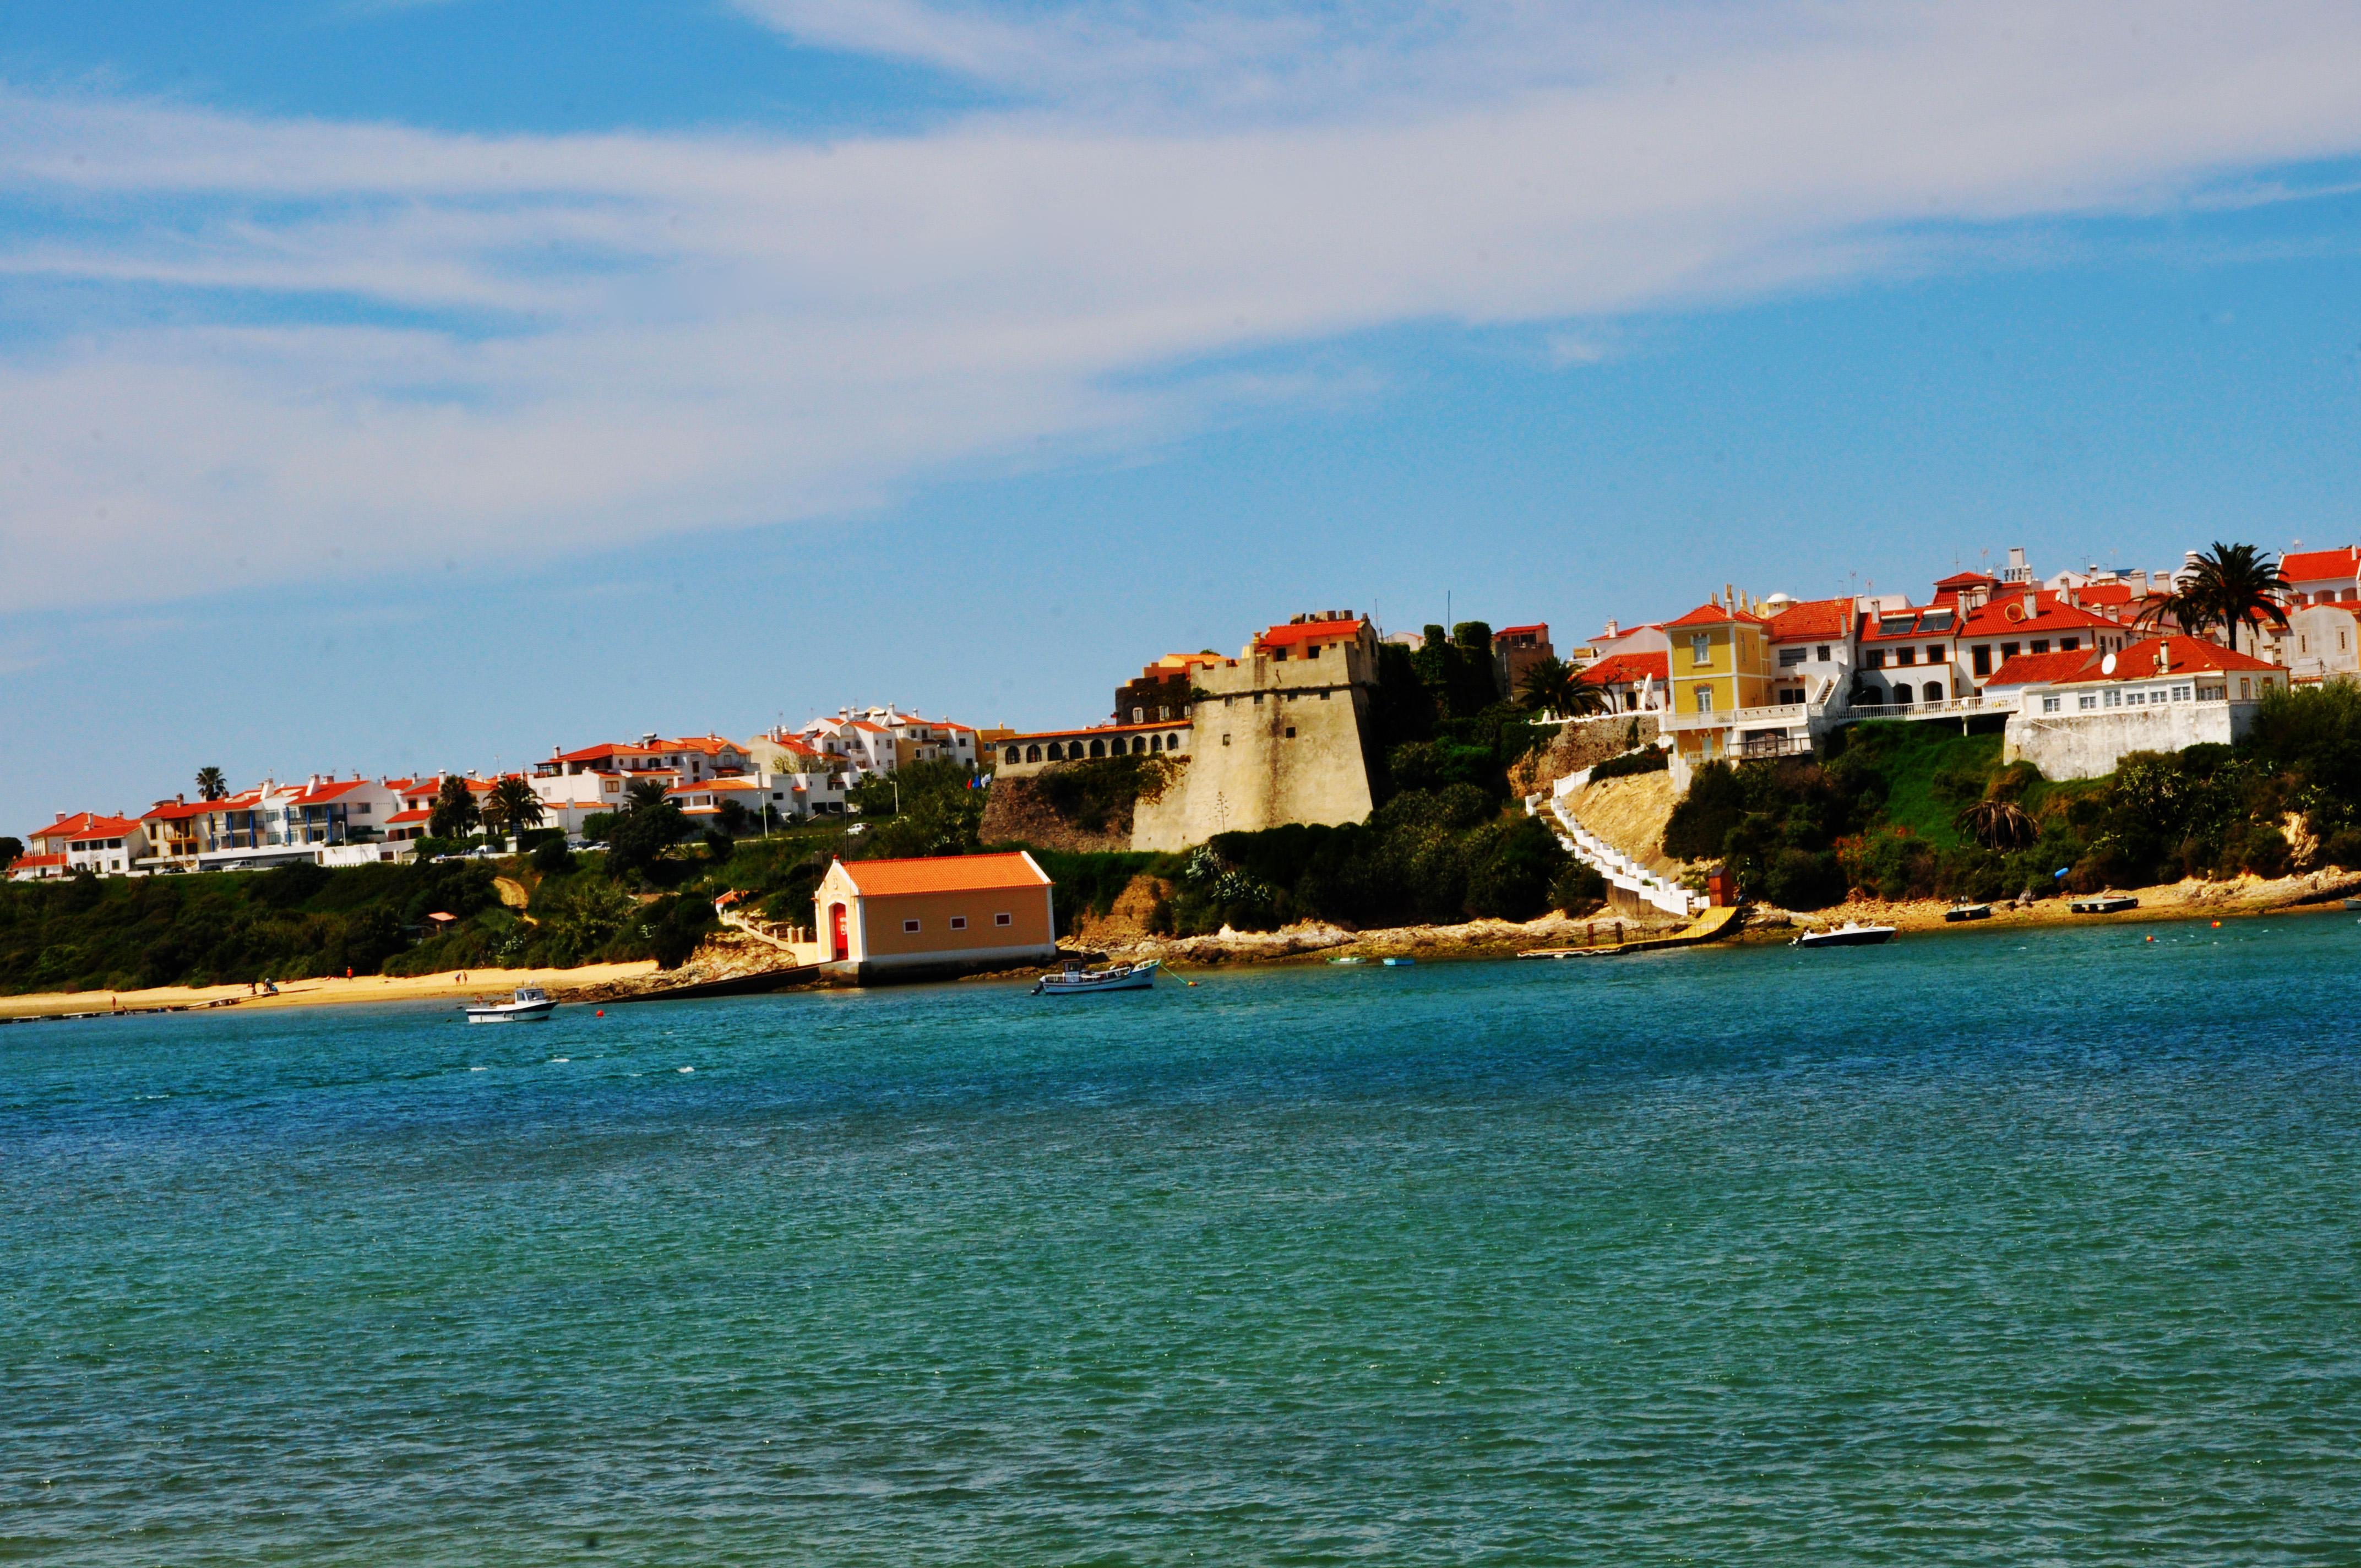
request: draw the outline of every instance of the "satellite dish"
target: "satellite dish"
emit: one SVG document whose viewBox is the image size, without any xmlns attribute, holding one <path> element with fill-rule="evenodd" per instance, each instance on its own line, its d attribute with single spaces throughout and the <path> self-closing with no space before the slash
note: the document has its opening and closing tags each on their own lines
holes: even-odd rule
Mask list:
<svg viewBox="0 0 2361 1568">
<path fill-rule="evenodd" d="M 2117 663 L 2116 653 L 2110 652 L 2104 655 L 2101 663 L 2102 674 L 2110 675 L 2114 674 Z"/>
</svg>

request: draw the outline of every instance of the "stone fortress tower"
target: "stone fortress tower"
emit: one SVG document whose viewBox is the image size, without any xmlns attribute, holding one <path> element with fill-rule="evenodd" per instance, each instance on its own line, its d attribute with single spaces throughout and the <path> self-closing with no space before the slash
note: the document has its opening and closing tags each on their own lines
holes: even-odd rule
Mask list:
<svg viewBox="0 0 2361 1568">
<path fill-rule="evenodd" d="M 1301 614 L 1255 637 L 1234 660 L 1202 662 L 1190 672 L 1195 692 L 1185 758 L 1176 759 L 1178 773 L 1159 798 L 1138 803 L 1134 819 L 1133 848 L 1145 850 L 1176 850 L 1228 831 L 1251 831 L 1290 823 L 1337 825 L 1365 820 L 1373 807 L 1367 746 L 1378 668 L 1378 638 L 1370 623 L 1348 609 Z"/>
</svg>

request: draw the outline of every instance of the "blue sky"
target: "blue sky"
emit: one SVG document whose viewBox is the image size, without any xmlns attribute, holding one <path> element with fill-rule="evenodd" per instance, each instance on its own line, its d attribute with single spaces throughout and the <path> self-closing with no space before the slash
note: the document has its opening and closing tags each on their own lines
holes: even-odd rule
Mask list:
<svg viewBox="0 0 2361 1568">
<path fill-rule="evenodd" d="M 2023 543 L 2038 565 L 2165 565 L 2213 538 L 2353 543 L 2361 443 L 2361 18 L 2338 6 L 1788 6 L 950 5 L 895 0 L 564 5 L 515 0 L 26 8 L 0 40 L 0 832 L 68 809 L 138 807 L 215 762 L 236 775 L 490 766 L 644 729 L 738 733 L 851 701 L 894 700 L 977 722 L 1086 722 L 1137 665 L 1171 648 L 1231 648 L 1298 609 L 1373 607 L 1397 628 L 1457 615 L 1559 629 L 1680 612 L 1726 581 L 1763 592 L 1905 591 Z"/>
</svg>

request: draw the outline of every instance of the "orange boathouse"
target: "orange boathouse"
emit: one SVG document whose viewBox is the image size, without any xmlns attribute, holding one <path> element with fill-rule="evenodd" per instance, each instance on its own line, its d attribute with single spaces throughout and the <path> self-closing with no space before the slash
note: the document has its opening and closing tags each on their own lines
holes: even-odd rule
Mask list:
<svg viewBox="0 0 2361 1568">
<path fill-rule="evenodd" d="M 815 893 L 815 924 L 825 963 L 848 968 L 859 977 L 937 972 L 1053 960 L 1056 957 L 1052 880 L 1027 853 L 1010 853 L 833 862 Z"/>
</svg>

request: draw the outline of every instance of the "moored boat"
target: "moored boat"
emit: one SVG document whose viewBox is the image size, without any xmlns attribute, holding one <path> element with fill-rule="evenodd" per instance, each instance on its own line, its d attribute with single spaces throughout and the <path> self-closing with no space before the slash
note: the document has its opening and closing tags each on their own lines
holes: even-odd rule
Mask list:
<svg viewBox="0 0 2361 1568">
<path fill-rule="evenodd" d="M 465 1005 L 463 1010 L 468 1024 L 480 1024 L 545 1020 L 558 1004 L 541 987 L 524 986 L 516 988 L 510 1002 L 495 1003 L 480 1002 Z"/>
<path fill-rule="evenodd" d="M 2070 912 L 2079 914 L 2100 914 L 2118 912 L 2140 907 L 2137 897 L 2127 894 L 2108 893 L 2070 901 L 2069 906 Z"/>
<path fill-rule="evenodd" d="M 1795 938 L 1791 945 L 1806 948 L 1864 946 L 1884 943 L 1894 936 L 1896 928 L 1891 926 L 1864 925 L 1855 921 L 1849 921 L 1843 926 L 1828 929 L 1805 932 Z"/>
<path fill-rule="evenodd" d="M 1990 904 L 1975 903 L 1956 905 L 1947 909 L 1943 917 L 1948 923 L 1990 919 L 1993 914 Z"/>
<path fill-rule="evenodd" d="M 1412 967 L 1416 961 L 1412 957 L 1389 957 L 1382 959 L 1383 967 Z"/>
<path fill-rule="evenodd" d="M 1142 963 L 1119 965 L 1098 970 L 1083 970 L 1079 962 L 1070 960 L 1062 970 L 1040 977 L 1031 994 L 1068 995 L 1149 989 L 1161 962 L 1158 959 L 1148 959 Z"/>
</svg>

